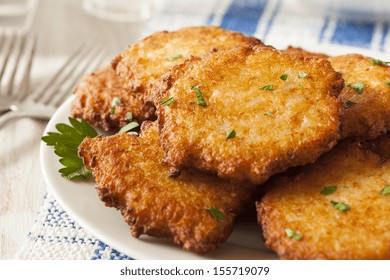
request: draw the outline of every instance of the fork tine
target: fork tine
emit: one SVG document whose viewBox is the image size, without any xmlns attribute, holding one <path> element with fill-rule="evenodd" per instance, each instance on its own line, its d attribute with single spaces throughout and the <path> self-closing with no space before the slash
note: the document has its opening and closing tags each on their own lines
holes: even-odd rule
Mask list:
<svg viewBox="0 0 390 280">
<path fill-rule="evenodd" d="M 9 44 L 8 49 L 4 58 L 4 60 L 0 70 L 0 84 L 1 84 L 3 76 L 9 60 L 10 55 L 11 55 L 16 38 L 16 34 L 14 32 L 11 37 L 11 40 Z"/>
<path fill-rule="evenodd" d="M 8 96 L 12 94 L 13 90 L 15 77 L 18 70 L 19 62 L 24 50 L 26 41 L 26 35 L 23 35 L 18 41 L 18 48 L 16 54 L 15 53 L 16 56 L 10 77 L 9 78 L 8 87 L 6 93 Z"/>
<path fill-rule="evenodd" d="M 52 85 L 58 81 L 58 80 L 69 67 L 75 64 L 84 53 L 86 50 L 83 48 L 78 48 L 66 61 L 61 67 L 54 75 L 51 79 L 50 79 L 44 83 L 43 83 L 30 94 L 26 99 L 27 100 L 37 102 L 41 102 L 41 99 L 45 98 L 45 96 L 48 91 L 52 86 Z"/>
<path fill-rule="evenodd" d="M 28 91 L 30 80 L 30 76 L 33 60 L 33 59 L 35 55 L 37 40 L 37 36 L 38 35 L 34 34 L 29 38 L 29 46 L 30 44 L 27 54 L 27 63 L 22 77 L 21 84 L 19 90 L 18 101 L 22 101 L 26 98 Z"/>
<path fill-rule="evenodd" d="M 91 56 L 89 60 L 87 61 L 86 62 L 84 67 L 79 71 L 70 79 L 68 84 L 62 91 L 54 101 L 52 104 L 57 107 L 64 102 L 70 92 L 77 82 L 81 77 L 81 76 L 89 71 L 92 71 L 96 69 L 101 66 L 104 61 L 106 61 L 108 54 L 106 51 L 102 50 L 97 56 Z M 95 58 L 98 57 L 98 59 Z"/>
<path fill-rule="evenodd" d="M 67 84 L 72 84 L 74 83 L 73 79 L 80 79 L 81 74 L 85 73 L 86 70 L 90 65 L 93 60 L 96 59 L 97 52 L 100 50 L 95 49 L 91 51 L 89 50 L 86 56 L 81 56 L 84 58 L 80 61 L 76 61 L 71 68 L 57 83 L 53 85 L 53 90 L 49 91 L 45 98 L 40 101 L 47 105 L 52 105 L 56 104 L 61 97 L 59 93 L 63 92 L 64 95 L 70 93 L 65 91 L 60 90 Z"/>
</svg>

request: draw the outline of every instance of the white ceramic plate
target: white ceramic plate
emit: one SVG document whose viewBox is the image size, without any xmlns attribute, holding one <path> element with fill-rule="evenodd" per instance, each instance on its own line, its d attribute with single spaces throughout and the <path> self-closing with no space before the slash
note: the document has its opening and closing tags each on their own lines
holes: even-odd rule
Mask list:
<svg viewBox="0 0 390 280">
<path fill-rule="evenodd" d="M 135 259 L 253 259 L 276 259 L 277 257 L 274 253 L 265 248 L 255 216 L 253 216 L 252 222 L 247 221 L 243 221 L 237 225 L 230 237 L 220 248 L 205 255 L 199 255 L 185 251 L 166 240 L 148 237 L 142 237 L 138 239 L 132 237 L 128 226 L 118 211 L 112 208 L 106 207 L 99 199 L 93 181 L 86 182 L 80 181 L 74 182 L 61 177 L 57 170 L 61 168 L 58 158 L 54 153 L 53 148 L 48 146 L 42 141 L 40 152 L 40 163 L 44 178 L 49 190 L 64 209 L 70 216 L 99 239 L 117 250 Z M 44 133 L 56 131 L 55 126 L 58 123 L 69 123 L 68 119 L 70 106 L 72 99 L 71 97 L 58 109 L 48 124 Z"/>
</svg>

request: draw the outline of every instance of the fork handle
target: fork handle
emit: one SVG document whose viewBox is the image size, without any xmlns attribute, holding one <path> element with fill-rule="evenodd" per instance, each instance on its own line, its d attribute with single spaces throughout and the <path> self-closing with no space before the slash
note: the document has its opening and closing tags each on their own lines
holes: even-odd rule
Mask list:
<svg viewBox="0 0 390 280">
<path fill-rule="evenodd" d="M 0 116 L 0 128 L 1 128 L 11 121 L 20 118 L 24 117 L 28 117 L 37 119 L 46 120 L 50 119 L 53 114 L 53 112 L 49 111 L 43 111 L 45 110 L 40 111 L 36 110 L 30 110 L 28 111 L 10 111 Z"/>
</svg>

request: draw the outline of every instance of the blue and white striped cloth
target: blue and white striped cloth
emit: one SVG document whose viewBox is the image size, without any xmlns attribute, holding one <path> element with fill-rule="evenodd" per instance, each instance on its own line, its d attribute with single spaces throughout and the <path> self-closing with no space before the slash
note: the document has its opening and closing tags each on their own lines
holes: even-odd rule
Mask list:
<svg viewBox="0 0 390 280">
<path fill-rule="evenodd" d="M 390 50 L 389 25 L 390 21 L 352 20 L 345 17 L 338 17 L 320 10 L 315 10 L 311 7 L 306 7 L 301 0 L 202 0 L 180 1 L 166 0 L 158 15 L 149 21 L 144 29 L 145 36 L 154 32 L 162 30 L 174 30 L 184 26 L 207 25 L 218 25 L 222 27 L 257 37 L 266 43 L 282 48 L 288 45 L 305 47 L 310 46 L 321 46 L 322 49 L 351 47 L 355 50 L 363 52 L 370 51 L 386 55 Z M 28 234 L 26 241 L 16 257 L 20 259 L 132 259 L 128 256 L 124 255 L 95 238 L 68 216 L 49 192 L 45 198 L 44 203 L 36 219 L 34 226 Z"/>
</svg>

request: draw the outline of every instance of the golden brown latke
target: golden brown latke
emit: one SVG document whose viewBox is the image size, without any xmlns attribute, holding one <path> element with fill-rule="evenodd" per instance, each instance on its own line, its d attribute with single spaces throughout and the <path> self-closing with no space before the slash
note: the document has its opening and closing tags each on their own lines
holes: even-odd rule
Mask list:
<svg viewBox="0 0 390 280">
<path fill-rule="evenodd" d="M 363 139 L 372 139 L 390 130 L 390 87 L 388 83 L 390 79 L 390 67 L 387 65 L 374 65 L 372 58 L 356 54 L 350 54 L 328 58 L 335 70 L 341 72 L 346 85 L 339 97 L 344 102 L 345 112 L 341 122 L 341 128 L 340 130 L 342 138 L 353 137 L 357 137 Z M 356 89 L 352 88 L 356 83 L 364 83 L 361 93 Z M 352 87 L 347 85 L 352 84 Z"/>
<path fill-rule="evenodd" d="M 97 189 L 100 199 L 108 206 L 117 208 L 130 226 L 132 235 L 138 237 L 143 234 L 158 237 L 164 237 L 187 250 L 199 253 L 205 253 L 216 248 L 227 239 L 232 230 L 236 216 L 242 211 L 247 203 L 252 201 L 251 195 L 255 187 L 244 183 L 234 184 L 222 180 L 214 176 L 191 170 L 183 171 L 179 178 L 168 177 L 169 167 L 162 162 L 164 153 L 159 141 L 156 123 L 145 122 L 142 127 L 140 137 L 124 134 L 117 134 L 112 136 L 89 139 L 85 139 L 79 147 L 79 154 L 88 169 L 92 170 L 97 185 Z M 214 218 L 208 208 L 216 208 L 224 215 L 223 222 Z"/>
<path fill-rule="evenodd" d="M 71 116 L 78 118 L 82 118 L 93 126 L 101 128 L 106 131 L 112 130 L 114 131 L 127 124 L 130 121 L 125 117 L 129 111 L 137 122 L 141 122 L 155 119 L 155 106 L 151 103 L 144 103 L 138 100 L 132 92 L 122 87 L 116 74 L 112 67 L 107 66 L 83 77 L 74 89 L 75 98 L 72 102 L 71 107 Z M 120 99 L 120 104 L 112 104 L 114 99 Z"/>
<path fill-rule="evenodd" d="M 324 59 L 328 59 L 330 57 L 327 54 L 315 52 L 311 52 L 306 50 L 299 47 L 288 46 L 286 50 L 289 51 L 300 54 L 304 56 L 308 56 L 319 57 Z"/>
<path fill-rule="evenodd" d="M 262 227 L 266 245 L 275 251 L 283 259 L 390 259 L 390 219 L 386 218 L 390 210 L 390 195 L 380 195 L 381 190 L 390 184 L 390 161 L 383 158 L 368 150 L 358 143 L 343 141 L 331 151 L 323 156 L 315 163 L 304 167 L 298 174 L 290 177 L 284 177 L 268 183 L 271 189 L 257 205 L 258 219 Z M 346 204 L 350 209 L 343 212 L 332 206 L 332 201 Z M 300 235 L 301 239 L 297 240 L 293 237 L 289 238 L 286 232 L 287 228 Z M 336 186 L 335 192 L 330 194 L 321 194 L 325 187 Z"/>
<path fill-rule="evenodd" d="M 381 64 L 380 61 L 377 61 L 370 57 L 357 54 L 350 54 L 331 57 L 324 54 L 309 52 L 300 48 L 288 47 L 289 51 L 296 52 L 306 56 L 313 56 L 327 58 L 331 63 L 334 69 L 341 73 L 346 85 L 339 97 L 343 102 L 345 110 L 341 120 L 341 129 L 340 127 L 341 138 L 356 137 L 363 139 L 372 139 L 390 130 L 390 68 L 387 64 L 377 65 L 374 62 Z M 361 92 L 353 88 L 363 81 L 363 87 Z"/>
<path fill-rule="evenodd" d="M 166 160 L 173 168 L 193 167 L 217 174 L 221 177 L 249 181 L 259 184 L 265 181 L 273 174 L 283 171 L 292 166 L 301 165 L 314 161 L 318 156 L 332 148 L 339 137 L 338 130 L 341 104 L 337 97 L 343 85 L 340 75 L 334 71 L 328 61 L 318 58 L 309 58 L 288 52 L 262 46 L 247 46 L 210 53 L 198 61 L 185 63 L 174 68 L 165 78 L 166 88 L 162 90 L 160 100 L 174 97 L 174 103 L 169 107 L 157 103 L 160 128 L 160 137 L 166 151 Z M 197 104 L 197 92 L 193 86 L 198 86 L 207 105 L 204 107 Z M 231 139 L 227 139 L 227 133 L 233 129 L 237 135 Z M 284 74 L 289 75 L 285 81 L 279 77 Z"/>
<path fill-rule="evenodd" d="M 275 251 L 283 259 L 390 259 L 390 220 L 387 216 L 390 210 L 390 195 L 380 195 L 381 190 L 390 185 L 390 161 L 386 160 L 372 152 L 363 148 L 359 143 L 347 142 L 342 142 L 331 151 L 323 156 L 315 163 L 304 167 L 299 173 L 293 176 L 280 178 L 270 183 L 271 190 L 264 196 L 261 202 L 257 203 L 258 218 L 263 230 L 266 245 Z M 330 194 L 321 194 L 325 187 L 336 186 L 336 190 Z M 292 230 L 296 235 L 288 238 L 286 230 Z M 337 203 L 345 203 L 332 206 Z"/>
<path fill-rule="evenodd" d="M 222 49 L 238 46 L 262 44 L 257 38 L 245 36 L 243 34 L 227 30 L 214 26 L 201 26 L 199 27 L 187 27 L 171 32 L 164 31 L 155 33 L 136 43 L 130 46 L 120 55 L 113 61 L 113 66 L 121 79 L 124 85 L 137 93 L 140 100 L 153 101 L 155 84 L 172 66 L 183 63 L 184 61 L 192 56 L 199 56 L 215 48 Z"/>
</svg>

